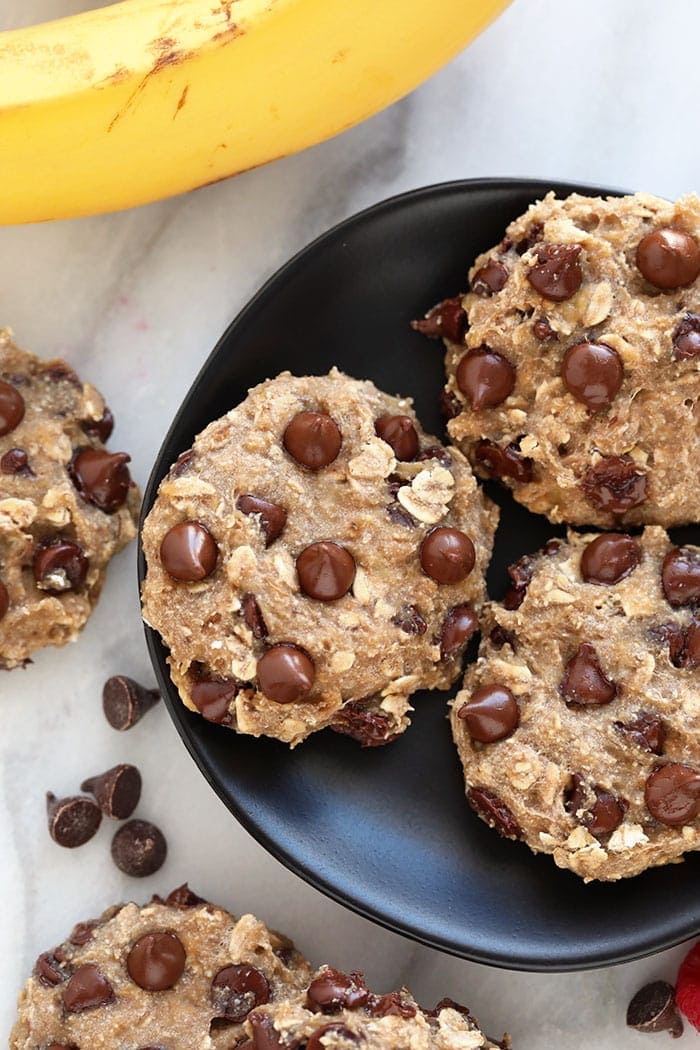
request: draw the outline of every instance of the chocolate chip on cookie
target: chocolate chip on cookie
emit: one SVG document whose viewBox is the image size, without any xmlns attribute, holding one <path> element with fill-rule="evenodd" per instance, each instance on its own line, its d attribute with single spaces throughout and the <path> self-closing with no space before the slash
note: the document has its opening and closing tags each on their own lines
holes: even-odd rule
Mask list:
<svg viewBox="0 0 700 1050">
<path fill-rule="evenodd" d="M 186 958 L 185 948 L 177 935 L 168 931 L 143 934 L 132 946 L 127 957 L 126 966 L 130 977 L 138 987 L 148 991 L 158 992 L 173 988 L 185 972 Z"/>
<path fill-rule="evenodd" d="M 457 368 L 456 381 L 460 391 L 467 397 L 474 411 L 499 405 L 512 393 L 515 385 L 515 370 L 509 361 L 502 355 L 492 350 L 487 345 L 475 350 L 469 351 L 461 360 Z"/>
<path fill-rule="evenodd" d="M 218 547 L 208 528 L 200 521 L 186 521 L 172 527 L 163 538 L 160 547 L 160 557 L 164 568 L 173 579 L 185 582 L 195 582 L 206 578 L 214 572 L 218 558 Z"/>
<path fill-rule="evenodd" d="M 335 420 L 326 413 L 312 412 L 300 412 L 288 423 L 283 436 L 283 444 L 290 456 L 300 464 L 314 471 L 319 470 L 329 465 L 338 457 L 342 443 L 341 431 Z"/>
<path fill-rule="evenodd" d="M 460 530 L 450 527 L 436 527 L 427 534 L 422 542 L 420 550 L 420 561 L 424 572 L 438 583 L 447 585 L 459 583 L 471 573 L 475 563 L 475 548 L 470 538 Z"/>
<path fill-rule="evenodd" d="M 317 600 L 327 602 L 336 600 L 348 593 L 354 581 L 356 568 L 354 559 L 348 550 L 340 544 L 329 541 L 320 541 L 307 546 L 297 557 L 296 566 L 301 588 L 306 595 Z"/>
<path fill-rule="evenodd" d="M 229 965 L 223 968 L 215 975 L 211 985 L 211 998 L 216 1016 L 240 1024 L 255 1007 L 265 1004 L 270 1000 L 270 985 L 263 972 L 254 966 L 245 963 Z"/>
<path fill-rule="evenodd" d="M 257 496 L 249 494 L 243 494 L 237 499 L 236 506 L 243 514 L 250 516 L 254 515 L 258 516 L 261 529 L 265 538 L 265 544 L 268 548 L 281 534 L 286 523 L 287 517 L 286 511 L 281 506 Z"/>
<path fill-rule="evenodd" d="M 661 227 L 647 234 L 639 243 L 636 253 L 636 263 L 641 273 L 650 283 L 663 290 L 673 290 L 691 285 L 700 274 L 700 248 L 696 239 L 688 233 L 671 227 Z"/>
<path fill-rule="evenodd" d="M 313 662 L 306 652 L 291 643 L 278 643 L 268 650 L 257 662 L 257 674 L 260 690 L 267 699 L 283 704 L 294 703 L 304 698 L 312 688 L 315 677 L 315 670 Z"/>
<path fill-rule="evenodd" d="M 612 403 L 620 389 L 623 378 L 623 366 L 619 354 L 613 348 L 601 343 L 583 342 L 570 347 L 564 355 L 561 370 L 562 379 L 568 391 L 579 401 L 592 411 L 599 411 Z"/>
</svg>

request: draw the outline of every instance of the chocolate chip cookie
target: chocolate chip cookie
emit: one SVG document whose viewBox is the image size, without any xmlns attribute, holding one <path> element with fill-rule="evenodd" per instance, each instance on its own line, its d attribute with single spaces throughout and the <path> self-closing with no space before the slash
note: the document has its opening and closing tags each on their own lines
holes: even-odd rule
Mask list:
<svg viewBox="0 0 700 1050">
<path fill-rule="evenodd" d="M 391 1050 L 404 1046 L 416 1050 L 474 1050 L 510 1046 L 507 1039 L 497 1045 L 488 1040 L 465 1008 L 445 998 L 432 1010 L 422 1010 L 406 989 L 382 995 L 369 991 L 360 972 L 344 973 L 328 965 L 314 972 L 290 941 L 248 914 L 238 920 L 225 911 L 201 900 L 184 885 L 164 899 L 156 898 L 144 907 L 128 904 L 109 909 L 100 919 L 77 925 L 65 943 L 40 955 L 19 1000 L 19 1016 L 10 1038 L 10 1050 L 71 1050 L 88 1047 L 92 1050 L 258 1050 L 349 1050 L 359 1044 Z"/>
<path fill-rule="evenodd" d="M 127 453 L 109 453 L 103 445 L 112 431 L 113 419 L 100 393 L 91 385 L 82 383 L 65 361 L 45 361 L 14 346 L 10 330 L 0 328 L 0 667 L 10 669 L 25 664 L 33 650 L 50 645 L 60 646 L 76 638 L 98 600 L 109 559 L 134 537 L 140 495 L 130 478 Z"/>
<path fill-rule="evenodd" d="M 700 201 L 694 194 L 672 203 L 644 194 L 604 200 L 573 195 L 562 201 L 550 194 L 510 225 L 502 242 L 478 258 L 469 275 L 469 292 L 462 298 L 445 301 L 415 328 L 447 340 L 445 400 L 450 437 L 466 453 L 479 476 L 501 479 L 524 505 L 554 521 L 614 528 L 635 524 L 673 525 L 700 520 L 700 320 Z"/>
<path fill-rule="evenodd" d="M 464 768 L 469 805 L 502 835 L 526 841 L 533 851 L 551 853 L 556 863 L 588 879 L 613 880 L 637 874 L 649 867 L 678 861 L 700 844 L 700 547 L 674 546 L 663 529 L 653 525 L 637 538 L 624 533 L 570 535 L 568 542 L 553 540 L 539 554 L 524 558 L 510 569 L 512 585 L 502 604 L 491 603 L 482 613 L 482 641 L 478 662 L 467 670 L 462 688 L 452 704 L 453 733 Z"/>
<path fill-rule="evenodd" d="M 457 676 L 464 647 L 476 628 L 498 511 L 481 493 L 463 454 L 424 434 L 407 399 L 394 398 L 334 370 L 328 376 L 296 378 L 286 373 L 253 389 L 242 404 L 209 426 L 180 458 L 163 481 L 142 533 L 148 573 L 143 587 L 143 615 L 168 645 L 171 674 L 185 704 L 206 718 L 246 734 L 272 736 L 293 745 L 327 725 L 370 746 L 386 743 L 406 728 L 411 695 L 418 689 L 446 688 Z"/>
</svg>

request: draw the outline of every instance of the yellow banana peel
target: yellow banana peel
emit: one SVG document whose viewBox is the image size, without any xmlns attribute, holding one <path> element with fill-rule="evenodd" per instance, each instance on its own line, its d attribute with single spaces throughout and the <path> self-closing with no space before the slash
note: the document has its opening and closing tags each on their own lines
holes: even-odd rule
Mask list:
<svg viewBox="0 0 700 1050">
<path fill-rule="evenodd" d="M 451 58 L 508 3 L 503 0 L 130 0 L 27 29 L 0 33 L 0 223 L 18 223 L 83 215 L 125 208 L 201 186 L 305 148 L 350 127 L 407 93 Z"/>
</svg>

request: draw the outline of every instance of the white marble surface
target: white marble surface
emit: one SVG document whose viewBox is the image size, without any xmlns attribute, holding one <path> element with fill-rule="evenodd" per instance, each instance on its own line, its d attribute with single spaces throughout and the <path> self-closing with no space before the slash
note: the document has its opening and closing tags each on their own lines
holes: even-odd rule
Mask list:
<svg viewBox="0 0 700 1050">
<path fill-rule="evenodd" d="M 643 188 L 670 196 L 698 188 L 700 141 L 695 130 L 700 71 L 691 46 L 700 32 L 698 0 L 517 0 L 505 15 L 447 69 L 405 100 L 363 126 L 304 154 L 198 192 L 131 212 L 67 223 L 0 230 L 0 321 L 14 326 L 20 343 L 45 355 L 64 355 L 105 391 L 118 420 L 114 441 L 132 451 L 135 477 L 143 483 L 169 420 L 217 336 L 266 276 L 319 231 L 366 205 L 406 188 L 461 176 L 529 175 Z M 103 720 L 99 699 L 103 679 L 116 671 L 151 679 L 139 621 L 133 547 L 114 564 L 100 605 L 78 645 L 41 654 L 29 670 L 1 677 L 2 711 L 0 801 L 2 915 L 0 965 L 0 1039 L 12 1024 L 15 994 L 38 952 L 58 940 L 74 922 L 125 896 L 139 899 L 188 878 L 199 892 L 239 910 L 251 910 L 292 934 L 312 959 L 365 967 L 371 982 L 383 988 L 407 980 L 423 1002 L 448 994 L 469 1003 L 492 1033 L 510 1029 L 520 1050 L 628 1050 L 665 1043 L 666 1036 L 644 1037 L 625 1030 L 624 1013 L 629 996 L 647 977 L 673 977 L 683 949 L 615 969 L 576 975 L 541 976 L 502 972 L 458 961 L 400 939 L 337 906 L 285 871 L 234 822 L 189 760 L 162 708 L 127 735 L 115 734 Z M 128 758 L 144 772 L 145 790 L 139 813 L 161 824 L 171 847 L 165 869 L 142 884 L 122 878 L 108 859 L 109 828 L 76 854 L 56 848 L 44 829 L 43 792 L 74 792 L 81 778 Z M 0 0 L 0 27 L 5 28 L 88 6 L 87 0 Z M 686 1033 L 682 1045 L 700 1047 L 700 1035 Z"/>
</svg>

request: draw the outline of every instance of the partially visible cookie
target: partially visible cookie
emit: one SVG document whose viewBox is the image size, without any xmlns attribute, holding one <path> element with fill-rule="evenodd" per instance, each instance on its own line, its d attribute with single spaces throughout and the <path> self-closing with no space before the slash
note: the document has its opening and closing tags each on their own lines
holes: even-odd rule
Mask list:
<svg viewBox="0 0 700 1050">
<path fill-rule="evenodd" d="M 104 446 L 114 421 L 100 393 L 91 384 L 83 384 L 65 361 L 45 361 L 14 346 L 10 330 L 0 328 L 0 667 L 8 669 L 25 664 L 33 650 L 74 640 L 97 602 L 110 558 L 135 537 L 139 492 L 130 479 L 126 453 L 109 453 Z"/>
<path fill-rule="evenodd" d="M 587 879 L 614 880 L 637 874 L 649 867 L 678 861 L 700 844 L 700 547 L 675 547 L 661 527 L 648 527 L 640 538 L 615 533 L 570 535 L 568 542 L 553 540 L 539 554 L 521 559 L 510 571 L 513 585 L 502 604 L 489 604 L 482 615 L 482 641 L 478 661 L 467 669 L 462 689 L 452 704 L 451 723 L 466 779 L 468 801 L 480 816 L 504 836 L 522 839 L 535 851 L 552 854 L 556 863 Z"/>
<path fill-rule="evenodd" d="M 346 974 L 328 966 L 314 972 L 290 941 L 248 914 L 238 920 L 222 909 L 202 901 L 185 886 L 142 907 L 130 903 L 107 910 L 100 919 L 77 925 L 66 942 L 40 956 L 19 1000 L 19 1015 L 10 1037 L 10 1050 L 89 1048 L 93 1050 L 209 1050 L 347 1050 L 360 1044 L 387 1050 L 474 1050 L 511 1045 L 490 1043 L 466 1009 L 446 998 L 432 1011 L 422 1010 L 406 989 L 380 996 L 369 991 L 360 972 Z"/>
<path fill-rule="evenodd" d="M 668 526 L 700 520 L 700 285 L 700 200 L 693 194 L 673 203 L 645 194 L 605 199 L 573 195 L 561 201 L 549 194 L 510 225 L 502 242 L 478 258 L 470 271 L 470 290 L 463 300 L 444 302 L 418 329 L 447 338 L 445 406 L 451 415 L 448 431 L 482 477 L 496 477 L 510 487 L 517 501 L 554 521 L 614 528 L 621 525 L 658 524 Z"/>
<path fill-rule="evenodd" d="M 171 674 L 185 704 L 206 718 L 247 734 L 272 736 L 293 745 L 328 725 L 370 746 L 386 743 L 407 727 L 411 695 L 419 689 L 447 688 L 458 675 L 465 644 L 476 628 L 498 510 L 482 494 L 463 455 L 423 433 L 408 399 L 394 398 L 334 370 L 328 376 L 296 378 L 286 373 L 253 389 L 243 403 L 201 433 L 163 481 L 142 533 L 147 572 L 142 592 L 144 617 L 168 645 Z"/>
</svg>

